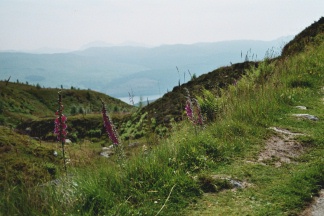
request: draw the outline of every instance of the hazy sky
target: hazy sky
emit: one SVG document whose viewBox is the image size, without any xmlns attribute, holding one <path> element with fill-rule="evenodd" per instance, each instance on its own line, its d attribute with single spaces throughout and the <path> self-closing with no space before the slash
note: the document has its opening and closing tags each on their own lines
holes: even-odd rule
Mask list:
<svg viewBox="0 0 324 216">
<path fill-rule="evenodd" d="M 105 0 L 0 0 L 0 50 L 28 50 L 46 47 L 69 49 L 73 50 L 78 49 L 83 45 L 95 41 L 103 41 L 107 43 L 118 44 L 130 41 L 141 43 L 152 46 L 163 44 L 171 44 L 182 43 L 186 44 L 198 42 L 211 42 L 227 40 L 246 39 L 271 40 L 282 36 L 295 35 L 324 15 L 324 0 Z"/>
</svg>

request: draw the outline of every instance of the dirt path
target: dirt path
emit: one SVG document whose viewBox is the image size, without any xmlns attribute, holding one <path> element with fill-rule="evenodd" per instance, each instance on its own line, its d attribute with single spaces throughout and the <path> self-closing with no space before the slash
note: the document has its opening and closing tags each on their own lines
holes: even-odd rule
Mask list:
<svg viewBox="0 0 324 216">
<path fill-rule="evenodd" d="M 300 216 L 324 216 L 324 190 L 323 188 L 320 192 L 318 197 L 316 197 L 309 207 L 304 210 L 301 214 Z M 321 92 L 324 93 L 324 87 L 322 87 Z M 323 105 L 324 103 L 324 96 L 322 99 Z"/>
<path fill-rule="evenodd" d="M 257 160 L 253 161 L 245 161 L 251 163 L 263 164 L 264 165 L 271 163 L 276 167 L 280 167 L 286 163 L 297 163 L 296 159 L 305 152 L 306 149 L 298 141 L 297 137 L 302 136 L 307 136 L 307 134 L 297 133 L 292 132 L 286 129 L 277 127 L 268 128 L 273 131 L 274 135 L 267 140 L 265 144 L 265 148 L 261 151 Z M 206 193 L 203 197 L 201 201 L 198 205 L 196 204 L 191 207 L 190 215 L 215 215 L 214 208 L 220 208 L 224 209 L 224 215 L 229 213 L 225 210 L 229 210 L 224 206 L 219 206 L 217 199 L 217 195 L 215 194 Z M 305 210 L 300 213 L 299 216 L 324 216 L 324 189 L 322 189 Z M 292 114 L 294 117 L 307 120 L 314 121 L 319 121 L 320 119 L 315 116 L 307 114 Z M 297 109 L 303 110 L 307 110 L 307 108 L 303 106 L 298 106 Z M 230 193 L 233 191 L 224 191 L 219 193 Z M 324 95 L 324 86 L 321 90 Z M 245 215 L 243 208 L 242 210 L 242 215 Z M 232 199 L 235 199 L 235 195 L 233 195 Z M 323 103 L 324 105 L 324 98 L 322 98 Z M 232 193 L 235 194 L 235 191 Z M 220 215 L 223 215 L 221 212 Z M 247 215 L 250 213 L 246 213 Z"/>
<path fill-rule="evenodd" d="M 303 153 L 303 149 L 302 145 L 298 142 L 296 141 L 295 137 L 298 136 L 304 136 L 304 134 L 291 132 L 288 130 L 276 127 L 271 127 L 270 129 L 277 133 L 278 135 L 272 137 L 267 140 L 265 149 L 260 153 L 258 160 L 259 163 L 262 163 L 268 160 L 272 160 L 275 158 L 278 160 L 274 163 L 276 167 L 280 167 L 283 163 L 292 163 L 294 159 L 298 157 L 299 155 Z"/>
<path fill-rule="evenodd" d="M 320 192 L 319 197 L 315 198 L 311 205 L 304 211 L 302 212 L 300 216 L 324 216 L 324 190 L 323 188 Z"/>
<path fill-rule="evenodd" d="M 303 136 L 304 134 L 297 133 L 293 133 L 287 130 L 279 128 L 274 127 L 270 128 L 277 133 L 281 135 L 272 137 L 267 141 L 265 150 L 259 154 L 259 162 L 275 157 L 279 159 L 276 163 L 276 167 L 282 166 L 282 163 L 291 163 L 294 158 L 299 156 L 303 152 L 303 148 L 294 138 L 297 136 Z M 319 194 L 319 196 L 314 198 L 313 202 L 299 215 L 302 216 L 324 216 L 324 189 L 322 189 Z M 324 97 L 323 100 L 324 102 Z"/>
</svg>

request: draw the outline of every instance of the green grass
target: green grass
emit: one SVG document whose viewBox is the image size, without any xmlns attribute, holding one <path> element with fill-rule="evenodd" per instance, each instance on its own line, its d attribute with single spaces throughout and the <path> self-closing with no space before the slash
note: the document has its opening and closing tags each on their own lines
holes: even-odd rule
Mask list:
<svg viewBox="0 0 324 216">
<path fill-rule="evenodd" d="M 38 120 L 47 117 L 52 117 L 57 109 L 58 90 L 61 91 L 64 105 L 64 111 L 65 115 L 70 116 L 77 114 L 81 111 L 84 115 L 87 114 L 100 113 L 101 109 L 101 103 L 100 99 L 104 100 L 107 104 L 107 110 L 121 113 L 133 110 L 131 106 L 119 100 L 104 94 L 90 90 L 62 89 L 42 88 L 38 88 L 34 86 L 18 83 L 17 83 L 0 81 L 0 123 L 3 125 L 12 125 L 16 126 L 28 120 Z"/>
<path fill-rule="evenodd" d="M 323 88 L 324 78 L 324 39 L 316 47 L 308 46 L 304 52 L 287 57 L 258 63 L 257 67 L 247 68 L 242 79 L 222 92 L 217 100 L 211 100 L 211 92 L 206 92 L 206 111 L 214 110 L 214 115 L 210 114 L 216 121 L 210 121 L 203 127 L 194 126 L 187 120 L 173 126 L 172 135 L 163 137 L 158 143 L 136 147 L 136 153 L 132 154 L 127 146 L 120 147 L 110 159 L 99 157 L 100 147 L 108 142 L 80 142 L 67 147 L 67 152 L 71 162 L 68 166 L 68 176 L 60 175 L 60 185 L 42 184 L 50 179 L 40 177 L 37 182 L 37 174 L 44 172 L 36 169 L 31 174 L 27 169 L 20 172 L 23 178 L 34 177 L 32 186 L 23 181 L 13 185 L 8 178 L 3 178 L 4 193 L 0 194 L 0 207 L 2 215 L 161 215 L 296 215 L 301 212 L 324 185 L 324 120 Z M 267 140 L 276 134 L 269 127 L 279 127 L 306 134 L 296 139 L 305 149 L 299 157 L 292 159 L 292 163 L 283 163 L 278 168 L 274 164 L 277 158 L 259 164 L 258 157 L 265 147 Z M 61 165 L 56 161 L 51 161 L 46 157 L 46 147 L 40 149 L 34 140 L 28 148 L 23 147 L 22 159 L 13 159 L 15 153 L 10 149 L 7 159 L 15 161 L 19 165 L 21 160 L 29 166 L 43 164 L 46 172 Z M 28 136 L 21 136 L 5 127 L 0 141 L 4 150 L 20 143 L 27 145 Z M 298 104 L 308 107 L 307 113 L 319 116 L 319 121 L 302 120 L 291 116 L 292 114 L 305 112 L 295 108 Z M 212 176 L 224 176 L 247 183 L 247 188 L 232 190 L 227 180 L 215 180 Z M 37 163 L 26 157 L 30 151 L 38 157 Z M 74 117 L 75 126 L 82 124 L 82 117 Z M 99 131 L 89 127 L 89 133 L 95 134 Z M 86 125 L 97 124 L 89 118 Z M 131 130 L 132 126 L 125 126 L 124 130 Z M 19 173 L 19 168 L 11 171 Z"/>
<path fill-rule="evenodd" d="M 324 95 L 323 86 L 324 74 L 323 59 L 324 61 L 323 43 L 316 49 L 311 48 L 305 53 L 292 57 L 285 61 L 277 63 L 276 67 L 266 66 L 275 71 L 268 81 L 261 86 L 254 85 L 251 89 L 249 83 L 251 76 L 244 77 L 243 82 L 225 92 L 231 100 L 226 104 L 229 108 L 223 117 L 222 121 L 213 125 L 213 131 L 219 131 L 227 121 L 230 127 L 226 133 L 217 133 L 220 137 L 228 136 L 232 122 L 240 122 L 241 128 L 246 128 L 240 135 L 236 134 L 235 138 L 240 137 L 243 141 L 242 151 L 238 152 L 228 164 L 212 169 L 211 173 L 227 175 L 233 178 L 248 182 L 252 185 L 245 189 L 233 191 L 226 191 L 216 194 L 207 194 L 199 204 L 192 205 L 184 214 L 197 215 L 295 215 L 301 212 L 324 185 L 324 161 L 322 156 L 324 152 L 324 134 L 323 130 L 324 124 L 323 120 L 324 106 L 323 101 Z M 288 129 L 292 131 L 308 134 L 297 139 L 303 146 L 305 151 L 299 158 L 295 159 L 295 163 L 287 164 L 277 168 L 271 164 L 263 165 L 248 162 L 252 160 L 257 161 L 257 156 L 265 144 L 267 138 L 273 133 L 265 128 L 275 126 Z M 304 112 L 293 107 L 298 105 L 303 105 L 308 107 L 307 113 L 317 116 L 320 120 L 316 122 L 308 120 L 295 119 L 291 114 Z M 253 131 L 247 130 L 253 126 Z M 255 137 L 249 140 L 249 135 Z M 233 98 L 233 94 L 239 96 Z"/>
</svg>

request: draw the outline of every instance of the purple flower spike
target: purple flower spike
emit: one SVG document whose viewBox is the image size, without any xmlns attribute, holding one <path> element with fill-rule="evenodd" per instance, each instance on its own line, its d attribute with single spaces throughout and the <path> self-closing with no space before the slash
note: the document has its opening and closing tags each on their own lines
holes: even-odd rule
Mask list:
<svg viewBox="0 0 324 216">
<path fill-rule="evenodd" d="M 59 105 L 59 109 L 55 113 L 57 116 L 54 122 L 55 126 L 54 127 L 54 133 L 57 137 L 58 141 L 65 143 L 65 139 L 67 135 L 67 130 L 66 132 L 67 127 L 66 120 L 67 122 L 67 117 L 63 115 L 63 110 L 64 108 L 62 104 L 61 96 L 59 93 L 59 97 L 58 101 Z"/>
<path fill-rule="evenodd" d="M 191 97 L 189 93 L 188 89 L 185 89 L 187 94 L 187 98 L 186 103 L 185 110 L 188 118 L 193 124 L 202 126 L 203 124 L 203 118 L 202 116 L 200 107 L 198 101 L 194 98 Z"/>
<path fill-rule="evenodd" d="M 186 102 L 186 104 L 185 108 L 187 116 L 190 121 L 193 121 L 193 115 L 192 104 L 189 98 L 188 98 Z"/>
<path fill-rule="evenodd" d="M 119 145 L 119 142 L 116 130 L 115 129 L 113 124 L 109 118 L 109 116 L 107 114 L 107 110 L 106 110 L 104 102 L 102 100 L 102 112 L 104 125 L 106 132 L 107 133 L 109 138 L 110 138 L 114 145 Z"/>
</svg>

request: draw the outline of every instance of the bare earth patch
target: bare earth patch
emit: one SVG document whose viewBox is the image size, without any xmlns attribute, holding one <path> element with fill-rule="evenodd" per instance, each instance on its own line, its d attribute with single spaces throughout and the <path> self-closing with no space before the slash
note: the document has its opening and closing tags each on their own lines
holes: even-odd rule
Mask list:
<svg viewBox="0 0 324 216">
<path fill-rule="evenodd" d="M 295 158 L 302 154 L 304 150 L 302 145 L 295 140 L 294 137 L 304 135 L 304 134 L 290 132 L 289 130 L 274 127 L 269 129 L 273 129 L 278 135 L 270 138 L 266 141 L 266 146 L 264 150 L 260 154 L 258 160 L 259 163 L 263 163 L 267 161 L 275 160 L 275 166 L 280 167 L 284 163 L 291 163 L 293 160 Z M 299 216 L 324 216 L 324 189 L 322 189 L 318 197 L 316 197 L 309 207 L 302 212 Z"/>
<path fill-rule="evenodd" d="M 294 139 L 295 136 L 299 136 L 304 134 L 290 132 L 289 130 L 273 127 L 274 128 L 269 128 L 275 131 L 278 135 L 270 138 L 266 141 L 266 146 L 264 150 L 260 153 L 258 160 L 258 162 L 263 163 L 267 161 L 274 161 L 276 167 L 280 167 L 283 163 L 290 163 L 303 152 L 303 146 Z"/>
</svg>

